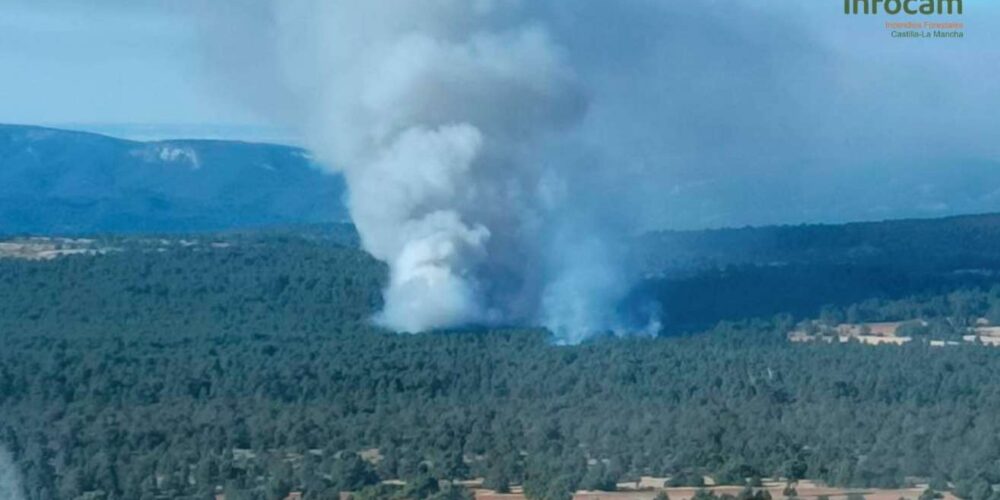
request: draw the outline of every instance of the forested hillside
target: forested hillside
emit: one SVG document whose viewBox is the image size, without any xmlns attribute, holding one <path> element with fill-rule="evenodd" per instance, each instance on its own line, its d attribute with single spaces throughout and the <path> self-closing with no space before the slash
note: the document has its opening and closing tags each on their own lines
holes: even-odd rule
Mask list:
<svg viewBox="0 0 1000 500">
<path fill-rule="evenodd" d="M 643 235 L 634 246 L 634 252 L 648 273 L 743 264 L 838 263 L 891 263 L 897 266 L 919 266 L 927 269 L 1000 267 L 1000 214 L 984 214 L 931 219 L 894 220 L 843 224 L 814 224 L 736 228 L 695 231 L 670 231 L 654 232 Z"/>
<path fill-rule="evenodd" d="M 342 199 L 344 189 L 341 177 L 325 174 L 304 150 L 287 146 L 211 140 L 130 141 L 96 134 L 38 127 L 0 124 L 0 235 L 27 233 L 57 234 L 107 232 L 129 233 L 150 232 L 183 232 L 342 221 L 347 219 Z"/>
<path fill-rule="evenodd" d="M 703 330 L 721 319 L 735 319 L 792 313 L 800 317 L 817 315 L 827 304 L 843 309 L 861 301 L 898 299 L 917 294 L 940 295 L 959 288 L 988 287 L 1000 281 L 1000 215 L 991 214 L 933 219 L 874 222 L 839 225 L 812 225 L 652 233 L 644 235 L 633 242 L 633 258 L 643 277 L 630 298 L 632 310 L 643 312 L 651 302 L 661 308 L 668 333 Z"/>
<path fill-rule="evenodd" d="M 576 488 L 612 489 L 616 481 L 644 475 L 671 477 L 676 484 L 697 484 L 704 473 L 727 485 L 762 477 L 812 478 L 839 485 L 893 486 L 920 480 L 976 500 L 995 499 L 991 485 L 1000 485 L 1000 350 L 973 345 L 935 348 L 919 341 L 903 347 L 788 343 L 785 335 L 803 315 L 763 315 L 718 322 L 700 334 L 661 338 L 597 339 L 576 347 L 553 346 L 542 330 L 458 331 L 409 336 L 380 331 L 367 321 L 379 305 L 385 268 L 340 238 L 318 237 L 324 232 L 288 230 L 163 238 L 99 238 L 86 244 L 104 253 L 69 255 L 49 260 L 0 258 L 0 442 L 15 456 L 31 500 L 94 498 L 114 499 L 207 498 L 224 490 L 227 499 L 275 499 L 290 491 L 304 491 L 307 498 L 336 498 L 339 491 L 365 491 L 369 498 L 458 498 L 432 479 L 485 478 L 487 485 L 500 490 L 522 483 L 531 498 L 564 498 Z M 954 282 L 948 290 L 901 289 L 899 300 L 865 298 L 851 313 L 869 320 L 941 318 L 965 325 L 1000 311 L 1000 292 L 982 272 L 975 283 Z M 688 275 L 691 287 L 750 286 L 712 270 Z M 378 481 L 404 479 L 407 486 L 390 493 Z"/>
</svg>

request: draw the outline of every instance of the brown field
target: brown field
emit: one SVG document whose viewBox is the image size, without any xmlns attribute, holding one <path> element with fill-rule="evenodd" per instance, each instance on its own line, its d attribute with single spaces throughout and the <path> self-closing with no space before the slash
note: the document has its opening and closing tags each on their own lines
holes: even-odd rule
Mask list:
<svg viewBox="0 0 1000 500">
<path fill-rule="evenodd" d="M 660 490 L 666 492 L 671 500 L 688 500 L 693 497 L 698 488 L 686 487 L 677 487 L 665 488 L 658 486 L 664 484 L 665 478 L 645 478 L 639 483 L 621 483 L 617 492 L 595 492 L 581 491 L 574 495 L 574 500 L 652 500 Z M 795 487 L 798 494 L 797 498 L 812 499 L 825 495 L 834 500 L 843 500 L 851 493 L 860 493 L 868 500 L 898 500 L 902 498 L 916 500 L 924 490 L 924 486 L 900 489 L 848 489 L 828 487 L 809 481 L 799 481 Z M 475 490 L 476 500 L 525 500 L 524 496 L 516 488 L 512 494 L 499 494 L 486 490 Z M 764 485 L 774 499 L 782 499 L 785 482 L 767 481 Z M 733 486 L 706 487 L 717 495 L 728 494 L 736 496 L 742 488 Z M 943 500 L 958 500 L 949 493 L 943 493 Z"/>
<path fill-rule="evenodd" d="M 700 488 L 688 487 L 662 487 L 667 478 L 643 477 L 639 482 L 619 483 L 619 492 L 578 491 L 574 496 L 574 500 L 651 500 L 661 491 L 666 492 L 671 500 L 690 500 Z M 865 488 L 851 489 L 829 487 L 811 481 L 803 480 L 795 484 L 798 499 L 814 500 L 820 496 L 826 496 L 833 500 L 845 500 L 849 494 L 861 494 L 868 500 L 917 500 L 927 485 L 920 485 L 912 488 L 890 489 Z M 513 487 L 511 493 L 501 494 L 481 488 L 482 479 L 467 481 L 460 481 L 456 483 L 472 490 L 477 500 L 527 500 L 519 487 Z M 787 483 L 776 480 L 766 480 L 763 486 L 775 500 L 784 499 L 783 491 Z M 742 487 L 732 486 L 708 486 L 705 488 L 718 495 L 728 494 L 735 496 L 741 491 Z M 296 491 L 283 500 L 301 500 L 301 494 Z M 942 492 L 942 500 L 960 500 L 950 493 Z M 349 493 L 341 493 L 341 499 L 348 500 L 353 496 Z M 225 500 L 225 495 L 218 494 L 215 500 Z M 392 484 L 403 485 L 401 481 L 393 481 Z"/>
<path fill-rule="evenodd" d="M 50 260 L 62 256 L 78 254 L 91 254 L 102 253 L 102 250 L 93 248 L 93 240 L 61 238 L 24 238 L 0 242 L 0 258 L 14 258 L 32 260 Z"/>
<path fill-rule="evenodd" d="M 863 335 L 881 337 L 894 337 L 898 329 L 904 322 L 869 322 L 871 323 L 849 324 L 842 324 L 837 326 L 838 333 L 842 336 Z M 865 334 L 866 329 L 868 333 Z"/>
<path fill-rule="evenodd" d="M 856 341 L 866 345 L 902 345 L 912 341 L 912 337 L 897 335 L 897 329 L 907 321 L 898 322 L 881 322 L 850 324 L 842 324 L 832 328 L 827 326 L 824 333 L 814 335 L 802 330 L 795 330 L 788 332 L 787 339 L 792 342 L 809 342 L 822 341 L 830 343 Z M 1000 346 L 1000 326 L 990 326 L 984 318 L 977 321 L 977 325 L 968 329 L 969 335 L 962 336 L 965 343 L 973 343 L 977 342 L 989 346 Z M 934 347 L 940 347 L 958 345 L 962 342 L 931 339 L 928 343 Z"/>
<path fill-rule="evenodd" d="M 48 237 L 18 237 L 0 240 L 0 259 L 49 260 L 72 255 L 103 255 L 124 250 L 107 244 L 109 243 L 92 239 L 78 238 Z M 171 248 L 180 247 L 184 248 L 197 247 L 220 249 L 232 246 L 231 242 L 224 241 L 189 239 L 136 238 L 128 240 L 130 244 L 143 251 L 164 252 Z"/>
</svg>

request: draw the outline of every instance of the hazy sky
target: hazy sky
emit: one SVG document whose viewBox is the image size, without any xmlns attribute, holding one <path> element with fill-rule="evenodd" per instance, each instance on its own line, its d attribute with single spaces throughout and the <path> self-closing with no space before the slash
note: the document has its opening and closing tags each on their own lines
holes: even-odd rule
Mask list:
<svg viewBox="0 0 1000 500">
<path fill-rule="evenodd" d="M 634 179 L 650 191 L 640 198 L 663 198 L 636 211 L 651 226 L 690 227 L 934 215 L 1000 209 L 1000 4 L 991 0 L 965 0 L 965 40 L 893 40 L 882 26 L 885 16 L 843 16 L 841 0 L 708 0 L 681 2 L 664 0 L 592 1 L 522 1 L 565 49 L 591 96 L 587 117 L 576 135 L 577 144 L 555 153 L 582 163 L 613 164 L 610 175 Z M 278 123 L 241 95 L 205 59 L 201 1 L 123 1 L 2 0 L 0 11 L 0 122 L 85 125 L 125 135 L 242 135 L 249 139 L 266 136 L 271 127 L 294 127 L 295 123 Z M 148 124 L 157 129 L 110 129 L 107 124 Z M 243 125 L 221 131 L 214 125 Z M 226 31 L 225 22 L 211 28 Z"/>
<path fill-rule="evenodd" d="M 155 9 L 131 9 L 102 6 L 100 2 L 24 2 L 5 1 L 0 18 L 0 63 L 5 77 L 0 80 L 1 120 L 8 122 L 151 122 L 166 123 L 223 118 L 245 119 L 245 114 L 220 104 L 205 93 L 200 82 L 194 32 L 184 20 Z"/>
</svg>

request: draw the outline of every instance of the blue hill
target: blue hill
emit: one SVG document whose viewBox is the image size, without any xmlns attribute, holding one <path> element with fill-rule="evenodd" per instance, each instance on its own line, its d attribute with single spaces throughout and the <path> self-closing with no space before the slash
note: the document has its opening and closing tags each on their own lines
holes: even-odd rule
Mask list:
<svg viewBox="0 0 1000 500">
<path fill-rule="evenodd" d="M 348 220 L 342 200 L 344 188 L 341 177 L 324 173 L 303 149 L 278 145 L 209 140 L 130 141 L 96 134 L 20 125 L 0 125 L 0 234 L 52 234 L 110 232 L 114 233 L 195 231 L 291 224 L 334 222 Z"/>
</svg>

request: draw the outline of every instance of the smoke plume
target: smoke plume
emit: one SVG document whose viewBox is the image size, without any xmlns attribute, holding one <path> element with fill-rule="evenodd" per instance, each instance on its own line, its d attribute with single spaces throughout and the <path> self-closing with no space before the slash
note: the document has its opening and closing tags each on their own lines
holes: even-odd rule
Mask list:
<svg viewBox="0 0 1000 500">
<path fill-rule="evenodd" d="M 911 217 L 994 210 L 1000 198 L 996 183 L 999 82 L 987 69 L 1000 60 L 996 34 L 985 30 L 956 43 L 898 44 L 863 17 L 847 16 L 825 2 L 666 2 L 662 1 L 570 2 L 555 0 L 263 0 L 256 2 L 207 2 L 207 55 L 225 91 L 275 120 L 300 128 L 309 148 L 348 180 L 350 209 L 366 249 L 392 268 L 379 323 L 404 332 L 478 324 L 544 324 L 563 342 L 575 342 L 596 332 L 643 329 L 643 325 L 623 325 L 615 307 L 633 282 L 623 245 L 631 235 L 646 230 Z M 1000 7 L 982 4 L 974 14 L 982 21 L 998 19 Z"/>
<path fill-rule="evenodd" d="M 9 453 L 4 449 L 0 447 L 0 499 L 9 500 L 22 500 L 24 497 L 19 474 L 13 461 Z"/>
<path fill-rule="evenodd" d="M 593 332 L 617 328 L 613 305 L 623 292 L 620 270 L 613 268 L 613 251 L 596 238 L 592 220 L 582 224 L 579 213 L 569 223 L 563 208 L 574 201 L 573 182 L 561 166 L 546 159 L 546 153 L 583 119 L 587 106 L 586 94 L 562 50 L 545 27 L 528 16 L 516 1 L 390 0 L 371 2 L 301 1 L 262 3 L 256 13 L 222 13 L 229 31 L 245 31 L 214 47 L 222 66 L 231 67 L 234 54 L 253 52 L 281 78 L 274 82 L 256 82 L 258 94 L 250 97 L 255 104 L 271 102 L 269 112 L 301 127 L 308 145 L 324 163 L 343 173 L 349 189 L 348 205 L 365 249 L 390 267 L 390 280 L 384 292 L 385 306 L 376 320 L 387 328 L 408 332 L 473 325 L 548 324 L 562 341 L 574 342 Z M 585 240 L 566 236 L 570 227 L 589 230 Z M 247 52 L 245 43 L 263 43 Z"/>
</svg>

